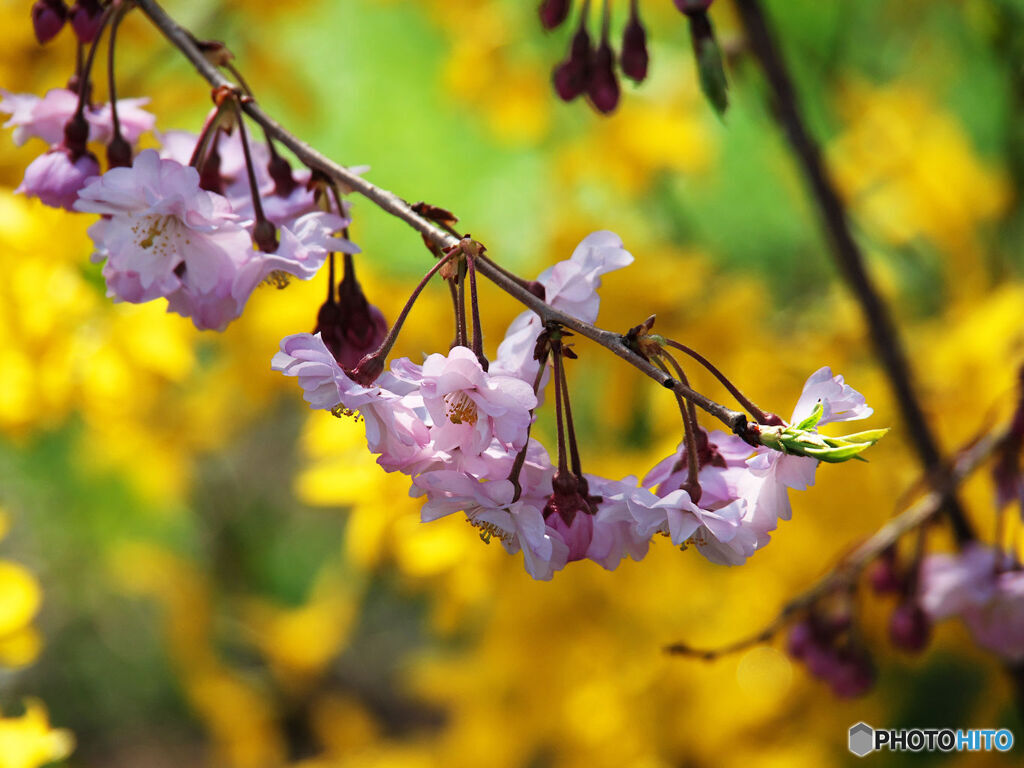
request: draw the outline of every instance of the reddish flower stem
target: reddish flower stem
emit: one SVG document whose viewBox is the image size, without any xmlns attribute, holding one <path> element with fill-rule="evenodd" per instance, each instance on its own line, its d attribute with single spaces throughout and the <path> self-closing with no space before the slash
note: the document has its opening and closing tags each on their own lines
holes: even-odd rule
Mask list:
<svg viewBox="0 0 1024 768">
<path fill-rule="evenodd" d="M 740 405 L 753 415 L 756 421 L 761 424 L 767 424 L 770 420 L 768 414 L 759 407 L 739 390 L 720 370 L 698 352 L 687 346 L 668 338 L 662 337 L 669 346 L 680 351 L 694 359 L 704 367 L 730 392 Z"/>
</svg>

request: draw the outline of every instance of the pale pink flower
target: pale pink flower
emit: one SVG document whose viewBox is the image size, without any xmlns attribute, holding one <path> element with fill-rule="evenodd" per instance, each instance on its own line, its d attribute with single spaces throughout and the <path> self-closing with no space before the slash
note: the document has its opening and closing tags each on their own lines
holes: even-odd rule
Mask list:
<svg viewBox="0 0 1024 768">
<path fill-rule="evenodd" d="M 1024 571 L 1018 570 L 1001 572 L 995 579 L 995 588 L 992 598 L 983 604 L 968 606 L 963 613 L 963 618 L 978 644 L 1013 662 L 1024 661 Z"/>
<path fill-rule="evenodd" d="M 978 644 L 1013 662 L 1024 660 L 1024 572 L 1011 558 L 1004 556 L 1001 562 L 992 548 L 979 544 L 970 544 L 957 554 L 933 554 L 925 558 L 921 566 L 918 600 L 921 606 L 932 620 L 960 615 Z"/>
<path fill-rule="evenodd" d="M 591 539 L 585 556 L 608 570 L 614 570 L 626 556 L 638 561 L 645 557 L 649 548 L 650 535 L 641 535 L 631 512 L 629 498 L 637 502 L 636 497 L 640 496 L 654 503 L 657 499 L 648 490 L 638 487 L 635 476 L 616 481 L 591 475 L 586 475 L 590 492 L 602 499 L 598 504 L 597 514 L 593 515 Z"/>
<path fill-rule="evenodd" d="M 272 369 L 297 378 L 311 407 L 324 410 L 358 412 L 365 421 L 368 446 L 371 452 L 379 454 L 378 463 L 387 471 L 415 472 L 435 458 L 429 444 L 429 435 L 421 405 L 417 407 L 417 394 L 409 391 L 408 380 L 403 378 L 411 373 L 410 364 L 399 367 L 399 375 L 384 372 L 373 386 L 365 387 L 351 380 L 338 364 L 318 334 L 299 333 L 282 339 L 281 350 L 272 359 Z"/>
<path fill-rule="evenodd" d="M 0 89 L 0 111 L 11 115 L 3 127 L 14 127 L 13 138 L 16 145 L 21 146 L 30 138 L 39 138 L 51 146 L 59 145 L 64 140 L 64 128 L 78 108 L 78 95 L 67 88 L 50 89 L 43 98 L 30 94 L 16 94 Z M 155 117 L 141 108 L 150 101 L 146 98 L 118 99 L 117 108 L 122 136 L 131 144 L 135 144 L 143 132 L 153 130 Z M 113 136 L 112 110 L 109 103 L 95 106 L 86 106 L 83 113 L 89 127 L 88 140 L 107 144 Z"/>
<path fill-rule="evenodd" d="M 545 288 L 545 301 L 552 306 L 586 322 L 594 322 L 598 316 L 599 300 L 597 292 L 602 282 L 602 275 L 623 268 L 633 262 L 633 257 L 624 247 L 621 238 L 609 231 L 597 231 L 584 238 L 569 259 L 558 263 L 542 272 L 537 281 Z M 494 372 L 510 375 L 533 383 L 539 364 L 533 358 L 536 341 L 543 328 L 540 317 L 528 309 L 512 321 L 500 345 L 493 366 Z"/>
<path fill-rule="evenodd" d="M 467 461 L 479 456 L 491 445 L 495 438 L 513 450 L 521 448 L 527 440 L 527 430 L 532 418 L 531 411 L 536 405 L 536 398 L 530 385 L 513 377 L 489 374 L 483 370 L 475 354 L 469 348 L 458 346 L 451 349 L 448 355 L 432 354 L 425 361 L 422 368 L 421 392 L 424 404 L 432 419 L 431 438 L 437 450 L 451 452 L 457 450 Z"/>
<path fill-rule="evenodd" d="M 318 211 L 304 215 L 278 230 L 279 245 L 275 252 L 265 252 L 249 249 L 234 273 L 230 284 L 221 288 L 226 298 L 230 298 L 234 308 L 234 317 L 240 315 L 252 292 L 269 277 L 274 274 L 293 276 L 303 280 L 308 280 L 315 276 L 324 263 L 329 252 L 359 253 L 359 248 L 348 239 L 332 236 L 348 225 L 349 220 L 330 213 Z"/>
<path fill-rule="evenodd" d="M 439 470 L 423 474 L 415 479 L 414 490 L 426 494 L 428 499 L 421 512 L 422 520 L 427 522 L 462 510 L 471 524 L 480 529 L 482 538 L 488 541 L 493 537 L 498 538 L 510 554 L 522 550 L 526 569 L 534 579 L 548 580 L 567 563 L 568 551 L 566 545 L 546 527 L 540 509 L 521 500 L 513 501 L 514 485 L 508 480 L 481 482 L 463 472 L 451 470 Z"/>
<path fill-rule="evenodd" d="M 208 293 L 230 282 L 252 245 L 249 236 L 224 198 L 200 189 L 196 170 L 169 160 L 161 160 L 153 149 L 140 152 L 132 167 L 112 169 L 81 190 L 75 210 L 110 216 L 89 228 L 99 258 L 106 258 L 108 271 L 129 273 L 137 276 L 140 287 L 147 293 L 153 285 L 160 285 L 159 292 L 165 296 L 185 282 L 198 293 Z"/>
<path fill-rule="evenodd" d="M 735 502 L 741 502 L 738 529 L 727 537 L 727 546 L 723 549 L 719 547 L 715 536 L 697 536 L 698 545 L 703 542 L 702 553 L 715 562 L 739 564 L 770 541 L 769 532 L 777 526 L 776 518 L 754 503 L 764 481 L 749 470 L 747 461 L 754 449 L 740 438 L 717 430 L 708 434 L 701 430 L 698 436 L 698 451 L 700 464 L 698 479 L 702 490 L 699 506 L 705 510 L 716 511 L 728 508 L 727 516 L 731 521 Z M 688 466 L 685 441 L 678 446 L 676 453 L 659 462 L 644 478 L 642 484 L 646 487 L 655 488 L 657 496 L 666 497 L 679 490 L 688 478 Z"/>
<path fill-rule="evenodd" d="M 759 514 L 767 518 L 790 520 L 792 513 L 787 489 L 804 490 L 813 485 L 818 461 L 808 457 L 786 455 L 777 451 L 763 448 L 746 463 L 754 475 L 762 479 L 758 493 L 750 502 L 759 507 Z M 814 373 L 808 378 L 789 423 L 797 424 L 811 415 L 818 402 L 822 404 L 823 414 L 815 429 L 827 423 L 862 419 L 872 415 L 873 409 L 866 404 L 864 396 L 845 383 L 842 375 L 834 375 L 827 365 Z"/>
<path fill-rule="evenodd" d="M 935 620 L 963 613 L 968 607 L 983 605 L 993 598 L 995 590 L 996 554 L 992 548 L 979 544 L 970 544 L 957 554 L 931 554 L 924 559 L 921 565 L 919 581 L 919 600 L 923 609 Z"/>
<path fill-rule="evenodd" d="M 73 161 L 67 149 L 60 147 L 38 156 L 27 168 L 22 183 L 14 192 L 37 198 L 45 205 L 56 208 L 62 208 L 71 211 L 78 198 L 79 193 L 89 179 L 98 175 L 100 170 L 97 160 L 91 153 L 85 153 Z"/>
<path fill-rule="evenodd" d="M 659 498 L 652 493 L 645 494 L 638 492 L 625 498 L 637 526 L 637 534 L 648 537 L 656 533 L 668 534 L 674 545 L 681 546 L 689 542 L 695 544 L 703 556 L 715 563 L 734 565 L 743 563 L 756 549 L 756 540 L 753 532 L 743 528 L 743 520 L 746 509 L 746 500 L 739 498 L 724 503 L 715 499 L 695 504 L 686 490 L 678 489 Z"/>
<path fill-rule="evenodd" d="M 323 263 L 329 250 L 358 251 L 350 241 L 330 236 L 347 224 L 347 219 L 321 212 L 306 215 L 280 231 L 280 244 L 275 254 L 254 251 L 246 225 L 223 196 L 200 189 L 198 171 L 173 160 L 159 158 L 154 149 L 141 152 L 131 168 L 114 168 L 82 189 L 74 209 L 106 215 L 88 230 L 96 246 L 95 260 L 107 260 L 103 270 L 109 293 L 124 301 L 139 302 L 166 295 L 169 310 L 192 318 L 197 328 L 221 330 L 241 313 L 250 294 L 271 272 L 287 273 L 306 280 L 314 275 Z"/>
</svg>

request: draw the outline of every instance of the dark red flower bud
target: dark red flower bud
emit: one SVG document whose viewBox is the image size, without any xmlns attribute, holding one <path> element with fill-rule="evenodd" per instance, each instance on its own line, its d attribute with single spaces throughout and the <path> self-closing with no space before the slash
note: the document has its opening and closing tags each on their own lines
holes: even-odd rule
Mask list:
<svg viewBox="0 0 1024 768">
<path fill-rule="evenodd" d="M 854 648 L 840 651 L 837 657 L 837 662 L 830 679 L 831 686 L 834 694 L 842 698 L 854 698 L 865 694 L 874 686 L 877 676 L 877 672 L 872 661 L 865 651 Z"/>
<path fill-rule="evenodd" d="M 685 14 L 700 13 L 707 11 L 714 0 L 674 0 L 674 3 L 679 11 Z"/>
<path fill-rule="evenodd" d="M 64 144 L 71 153 L 72 157 L 77 158 L 84 154 L 87 150 L 86 146 L 90 132 L 89 125 L 83 114 L 76 111 L 64 126 Z"/>
<path fill-rule="evenodd" d="M 290 164 L 285 158 L 274 152 L 268 165 L 268 172 L 275 183 L 275 189 L 274 194 L 281 197 L 289 197 L 296 187 L 297 183 L 294 178 Z"/>
<path fill-rule="evenodd" d="M 219 194 L 224 194 L 224 180 L 220 172 L 221 164 L 221 157 L 218 146 L 219 134 L 211 142 L 205 158 L 201 162 L 199 169 L 200 180 L 199 185 L 202 189 Z"/>
<path fill-rule="evenodd" d="M 69 14 L 67 8 L 62 0 L 37 0 L 32 4 L 31 15 L 35 36 L 40 44 L 45 44 L 60 32 Z"/>
<path fill-rule="evenodd" d="M 559 470 L 555 472 L 552 482 L 553 491 L 543 511 L 543 516 L 547 519 L 557 513 L 567 526 L 571 526 L 577 513 L 591 514 L 591 507 L 589 501 L 580 490 L 578 478 L 572 472 L 563 472 Z"/>
<path fill-rule="evenodd" d="M 649 64 L 649 57 L 646 42 L 646 32 L 637 15 L 632 14 L 624 31 L 620 64 L 623 74 L 639 84 L 646 78 Z"/>
<path fill-rule="evenodd" d="M 354 369 L 348 372 L 349 377 L 355 382 L 363 386 L 368 387 L 372 385 L 384 370 L 384 356 L 375 354 L 366 355 Z"/>
<path fill-rule="evenodd" d="M 539 8 L 539 14 L 542 25 L 547 29 L 554 29 L 563 23 L 568 16 L 570 8 L 570 0 L 543 0 Z"/>
<path fill-rule="evenodd" d="M 77 0 L 70 10 L 69 18 L 71 26 L 80 42 L 86 44 L 93 42 L 101 28 L 101 21 L 103 14 L 103 9 L 97 0 Z"/>
<path fill-rule="evenodd" d="M 132 150 L 130 144 L 120 135 L 116 135 L 107 146 L 107 159 L 110 168 L 121 167 L 129 167 L 132 163 Z"/>
<path fill-rule="evenodd" d="M 252 235 L 254 243 L 259 250 L 266 253 L 271 253 L 276 252 L 278 245 L 277 235 L 275 226 L 268 220 L 264 218 L 257 221 L 254 226 Z"/>
<path fill-rule="evenodd" d="M 596 109 L 604 114 L 609 114 L 614 111 L 618 103 L 620 94 L 619 84 L 615 72 L 615 57 L 610 45 L 607 40 L 603 40 L 597 50 L 593 60 L 587 87 L 589 98 Z"/>
<path fill-rule="evenodd" d="M 869 581 L 873 590 L 877 594 L 889 594 L 902 592 L 906 585 L 906 579 L 902 573 L 896 558 L 895 550 L 889 550 L 876 560 L 872 565 L 869 571 Z"/>
<path fill-rule="evenodd" d="M 899 604 L 894 610 L 890 618 L 889 629 L 890 638 L 894 646 L 910 652 L 920 652 L 926 647 L 930 639 L 931 631 L 931 622 L 916 601 L 910 600 Z"/>
<path fill-rule="evenodd" d="M 795 624 L 791 627 L 787 637 L 787 652 L 793 657 L 797 659 L 804 659 L 811 647 L 816 644 L 815 632 L 809 621 L 802 621 Z"/>
<path fill-rule="evenodd" d="M 345 276 L 338 286 L 339 299 L 335 301 L 333 297 L 322 305 L 318 313 L 317 324 L 313 333 L 320 333 L 324 343 L 341 366 L 347 370 L 355 368 L 365 356 L 377 350 L 383 342 L 388 333 L 388 323 L 379 309 L 368 302 L 350 264 L 347 256 Z"/>
<path fill-rule="evenodd" d="M 581 26 L 574 36 L 572 42 L 569 57 L 555 68 L 553 75 L 553 83 L 558 96 L 564 101 L 572 101 L 586 90 L 589 82 L 593 53 L 590 37 L 585 28 Z"/>
</svg>

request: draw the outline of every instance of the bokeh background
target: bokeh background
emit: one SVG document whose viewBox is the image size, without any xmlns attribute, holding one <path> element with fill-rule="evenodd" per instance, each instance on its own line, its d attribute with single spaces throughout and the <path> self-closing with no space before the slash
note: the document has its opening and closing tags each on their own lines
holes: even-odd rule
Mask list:
<svg viewBox="0 0 1024 768">
<path fill-rule="evenodd" d="M 52 760 L 89 768 L 407 766 L 420 767 L 825 766 L 852 764 L 845 732 L 858 719 L 880 726 L 1009 727 L 1024 738 L 999 661 L 976 648 L 956 621 L 941 625 L 927 654 L 910 657 L 891 650 L 884 633 L 890 603 L 862 593 L 860 615 L 880 672 L 876 690 L 859 700 L 836 700 L 774 643 L 711 663 L 668 657 L 661 648 L 676 639 L 704 646 L 729 641 L 768 622 L 780 607 L 892 514 L 919 472 L 853 302 L 839 280 L 804 185 L 772 120 L 760 72 L 745 53 L 729 2 L 719 0 L 711 14 L 730 57 L 732 107 L 720 122 L 698 94 L 685 21 L 666 0 L 641 4 L 651 37 L 652 78 L 642 87 L 625 86 L 622 105 L 610 119 L 554 99 L 548 79 L 572 32 L 542 33 L 532 3 L 515 0 L 307 0 L 298 2 L 168 0 L 166 8 L 200 36 L 227 40 L 260 100 L 295 132 L 344 164 L 372 164 L 369 179 L 402 195 L 451 208 L 494 257 L 532 277 L 591 231 L 607 227 L 621 234 L 637 263 L 605 280 L 600 324 L 622 330 L 657 312 L 658 328 L 705 352 L 764 406 L 788 415 L 808 374 L 826 363 L 866 394 L 876 411 L 870 425 L 895 427 L 864 463 L 822 467 L 816 487 L 793 497 L 795 515 L 745 567 L 723 569 L 659 540 L 643 563 L 625 562 L 614 573 L 580 563 L 542 584 L 455 516 L 422 526 L 405 478 L 383 474 L 364 447 L 360 424 L 307 410 L 293 381 L 269 370 L 280 337 L 312 328 L 325 279 L 257 292 L 243 317 L 222 334 L 200 333 L 160 305 L 115 305 L 105 298 L 82 218 L 55 212 L 11 193 L 41 145 L 15 148 L 7 131 L 0 138 L 0 477 L 0 767 L 32 768 Z M 1024 4 L 1018 0 L 777 0 L 768 4 L 810 120 L 850 208 L 858 237 L 904 331 L 922 397 L 944 447 L 953 449 L 1008 413 L 1024 348 L 1024 220 L 1018 201 L 1024 170 Z M 679 441 L 679 412 L 665 391 L 582 341 L 570 370 L 588 470 L 616 477 L 643 473 Z M 209 90 L 135 13 L 122 25 L 119 80 L 122 96 L 150 95 L 160 128 L 199 129 Z M 416 234 L 355 199 L 353 238 L 365 248 L 358 267 L 367 294 L 392 319 L 429 259 Z M 0 86 L 39 93 L 65 82 L 73 57 L 68 32 L 43 50 L 33 40 L 26 2 L 6 0 L 0 9 Z M 397 351 L 417 359 L 450 343 L 447 293 L 438 285 L 417 304 Z M 1012 765 L 1013 755 L 921 755 L 889 758 L 887 765 Z M 485 328 L 492 353 L 518 307 L 485 287 Z M 992 486 L 983 472 L 962 493 L 979 530 L 992 532 Z M 697 387 L 722 400 L 726 395 L 695 369 Z M 950 547 L 947 534 L 934 532 L 929 547 Z"/>
</svg>

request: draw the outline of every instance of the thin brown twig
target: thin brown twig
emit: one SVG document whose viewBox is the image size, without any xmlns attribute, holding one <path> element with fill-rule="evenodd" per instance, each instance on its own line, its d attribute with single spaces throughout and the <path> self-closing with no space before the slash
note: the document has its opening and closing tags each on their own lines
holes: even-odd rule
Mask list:
<svg viewBox="0 0 1024 768">
<path fill-rule="evenodd" d="M 759 0 L 736 0 L 736 5 L 747 40 L 764 73 L 774 97 L 774 113 L 807 180 L 833 248 L 835 260 L 862 310 L 872 343 L 888 378 L 915 450 L 926 470 L 941 472 L 944 464 L 938 444 L 914 390 L 909 362 L 888 307 L 869 276 L 861 250 L 853 237 L 844 205 L 822 161 L 820 148 L 810 133 L 802 116 L 797 95 L 784 60 Z M 977 538 L 955 496 L 951 495 L 943 503 L 958 542 L 963 543 Z"/>
<path fill-rule="evenodd" d="M 855 582 L 864 567 L 896 543 L 905 534 L 928 523 L 942 509 L 945 502 L 961 483 L 998 450 L 1009 435 L 1009 430 L 1005 428 L 977 439 L 962 450 L 954 461 L 950 473 L 930 484 L 931 490 L 906 510 L 892 518 L 839 562 L 832 570 L 813 585 L 786 603 L 774 620 L 758 632 L 716 648 L 699 649 L 681 642 L 665 646 L 668 653 L 697 657 L 710 660 L 766 642 L 781 630 L 792 616 L 811 607 L 821 598 Z"/>
<path fill-rule="evenodd" d="M 654 380 L 693 403 L 724 423 L 734 432 L 743 433 L 756 427 L 744 414 L 717 403 L 665 374 L 626 346 L 622 335 L 596 327 L 549 305 L 487 259 L 481 259 L 476 267 L 480 273 L 518 301 L 539 315 L 543 323 L 557 323 L 606 348 Z M 447 250 L 459 244 L 459 239 L 416 212 L 407 202 L 390 191 L 380 188 L 327 157 L 288 131 L 262 109 L 256 100 L 247 100 L 242 105 L 243 110 L 271 136 L 292 151 L 298 159 L 311 169 L 319 171 L 372 202 L 384 211 L 405 222 L 436 247 Z M 197 71 L 214 88 L 239 86 L 226 78 L 204 55 L 196 44 L 194 37 L 171 18 L 155 0 L 136 0 L 136 5 L 177 49 L 183 53 Z"/>
</svg>

